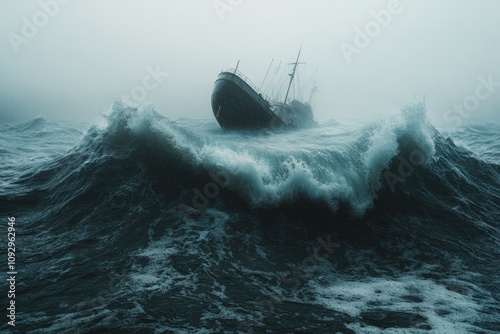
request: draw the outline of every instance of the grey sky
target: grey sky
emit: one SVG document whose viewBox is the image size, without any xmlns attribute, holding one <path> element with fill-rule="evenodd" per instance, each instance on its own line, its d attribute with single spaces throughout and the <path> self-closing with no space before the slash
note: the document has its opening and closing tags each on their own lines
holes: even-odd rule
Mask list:
<svg viewBox="0 0 500 334">
<path fill-rule="evenodd" d="M 45 117 L 87 119 L 107 108 L 115 97 L 129 92 L 143 81 L 149 70 L 159 67 L 170 74 L 157 85 L 152 81 L 146 81 L 152 88 L 144 101 L 156 104 L 158 112 L 172 119 L 181 117 L 212 118 L 210 96 L 213 83 L 220 70 L 233 66 L 241 59 L 240 70 L 256 83 L 261 83 L 271 60 L 289 62 L 293 60 L 299 47 L 303 43 L 302 61 L 307 61 L 308 73 L 319 68 L 318 89 L 315 99 L 315 116 L 320 121 L 346 117 L 359 118 L 372 117 L 405 104 L 415 96 L 425 96 L 431 119 L 438 124 L 447 109 L 474 94 L 479 82 L 478 78 L 491 76 L 500 83 L 500 2 L 496 0 L 400 0 L 397 12 L 386 26 L 379 23 L 380 32 L 375 31 L 369 45 L 358 50 L 349 63 L 340 48 L 342 42 L 355 46 L 355 28 L 365 29 L 375 18 L 372 13 L 388 9 L 392 1 L 340 0 L 196 0 L 188 1 L 134 0 L 73 0 L 59 8 L 27 43 L 19 44 L 17 54 L 12 45 L 12 33 L 22 37 L 23 16 L 33 23 L 33 16 L 42 11 L 41 3 L 49 4 L 56 0 L 27 1 L 4 0 L 0 4 L 0 102 L 22 101 L 31 107 L 30 114 L 39 115 L 36 106 L 46 104 L 53 106 Z M 487 99 L 482 100 L 470 119 L 493 118 L 500 112 L 500 87 L 496 87 Z M 216 10 L 215 3 L 226 4 L 226 11 Z"/>
</svg>

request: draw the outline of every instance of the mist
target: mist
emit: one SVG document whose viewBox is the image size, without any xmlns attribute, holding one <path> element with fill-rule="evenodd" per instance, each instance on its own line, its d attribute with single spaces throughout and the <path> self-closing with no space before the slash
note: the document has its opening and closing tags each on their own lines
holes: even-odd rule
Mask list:
<svg viewBox="0 0 500 334">
<path fill-rule="evenodd" d="M 210 97 L 214 81 L 221 70 L 234 66 L 240 60 L 239 69 L 256 84 L 261 84 L 271 61 L 287 63 L 293 61 L 302 44 L 301 61 L 307 62 L 305 69 L 309 74 L 318 71 L 317 92 L 314 97 L 314 116 L 320 123 L 331 119 L 379 117 L 416 99 L 425 99 L 430 119 L 437 125 L 460 114 L 464 121 L 497 120 L 500 103 L 500 51 L 498 21 L 500 2 L 493 0 L 465 1 L 398 0 L 386 1 L 314 0 L 310 1 L 284 0 L 224 0 L 172 1 L 90 0 L 86 1 L 41 0 L 37 1 L 1 1 L 0 6 L 0 33 L 3 37 L 0 46 L 0 119 L 40 116 L 49 118 L 88 120 L 106 110 L 115 99 L 135 93 L 137 104 L 153 104 L 159 113 L 173 120 L 184 117 L 213 119 Z M 466 106 L 467 116 L 453 109 L 456 104 Z"/>
</svg>

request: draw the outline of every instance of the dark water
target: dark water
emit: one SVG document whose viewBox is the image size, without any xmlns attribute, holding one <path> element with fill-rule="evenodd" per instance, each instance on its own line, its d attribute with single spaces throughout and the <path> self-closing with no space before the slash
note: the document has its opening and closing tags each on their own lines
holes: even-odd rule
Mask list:
<svg viewBox="0 0 500 334">
<path fill-rule="evenodd" d="M 174 123 L 151 110 L 138 111 L 116 104 L 103 123 L 85 127 L 79 124 L 54 123 L 43 118 L 0 125 L 0 214 L 7 227 L 7 217 L 16 217 L 16 327 L 9 326 L 5 317 L 0 330 L 22 333 L 456 333 L 500 333 L 500 224 L 500 128 L 495 123 L 464 127 L 450 133 L 440 133 L 428 123 L 423 105 L 415 105 L 376 123 L 330 121 L 316 129 L 292 132 L 262 133 L 223 133 L 214 121 L 182 120 Z M 7 282 L 2 280 L 1 291 L 7 293 Z M 2 236 L 2 249 L 7 249 L 6 238 Z"/>
</svg>

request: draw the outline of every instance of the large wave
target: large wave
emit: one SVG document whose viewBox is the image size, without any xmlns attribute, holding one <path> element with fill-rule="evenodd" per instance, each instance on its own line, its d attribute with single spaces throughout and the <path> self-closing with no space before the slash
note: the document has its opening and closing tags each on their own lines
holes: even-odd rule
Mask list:
<svg viewBox="0 0 500 334">
<path fill-rule="evenodd" d="M 138 183 L 151 182 L 177 205 L 182 204 L 196 209 L 213 196 L 225 193 L 238 197 L 254 208 L 271 208 L 303 201 L 324 204 L 334 213 L 344 204 L 352 215 L 359 217 L 372 207 L 382 191 L 390 194 L 407 185 L 413 174 L 434 173 L 441 179 L 442 191 L 451 191 L 456 185 L 447 181 L 461 176 L 471 167 L 470 154 L 439 135 L 426 118 L 425 104 L 419 103 L 411 105 L 383 120 L 357 129 L 338 129 L 338 124 L 328 124 L 312 130 L 289 132 L 246 134 L 231 133 L 212 137 L 204 136 L 165 118 L 149 107 L 141 109 L 129 107 L 117 102 L 101 122 L 89 128 L 82 142 L 65 156 L 33 175 L 26 175 L 26 180 L 39 179 L 43 188 L 50 189 L 55 202 L 61 203 L 56 194 L 63 189 L 80 189 L 72 199 L 96 188 L 116 186 L 130 187 L 130 181 L 136 179 Z M 495 172 L 482 162 L 473 160 L 480 169 L 469 172 L 493 176 Z M 420 179 L 419 190 L 424 191 L 435 186 Z M 37 127 L 45 120 L 37 119 L 22 127 L 27 128 Z M 475 176 L 471 175 L 459 181 L 474 180 Z M 441 156 L 436 156 L 436 145 L 440 146 Z"/>
</svg>

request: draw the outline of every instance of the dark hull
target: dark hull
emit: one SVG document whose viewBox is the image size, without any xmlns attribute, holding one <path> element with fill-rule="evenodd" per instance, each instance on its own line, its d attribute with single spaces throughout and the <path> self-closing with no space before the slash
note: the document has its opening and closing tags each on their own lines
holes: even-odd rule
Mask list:
<svg viewBox="0 0 500 334">
<path fill-rule="evenodd" d="M 223 129 L 239 129 L 254 130 L 284 127 L 285 123 L 277 116 L 273 112 L 269 103 L 248 84 L 236 74 L 229 72 L 221 72 L 218 77 L 213 88 L 211 100 L 213 112 L 218 122 Z"/>
</svg>

